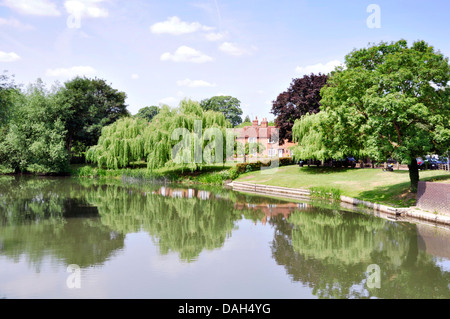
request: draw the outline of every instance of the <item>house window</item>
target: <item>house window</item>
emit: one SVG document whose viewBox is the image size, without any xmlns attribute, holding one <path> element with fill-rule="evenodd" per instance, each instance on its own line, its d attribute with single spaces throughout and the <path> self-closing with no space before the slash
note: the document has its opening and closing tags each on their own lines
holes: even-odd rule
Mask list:
<svg viewBox="0 0 450 319">
<path fill-rule="evenodd" d="M 275 149 L 269 149 L 268 152 L 268 156 L 271 157 L 275 157 L 277 153 L 277 150 Z"/>
</svg>

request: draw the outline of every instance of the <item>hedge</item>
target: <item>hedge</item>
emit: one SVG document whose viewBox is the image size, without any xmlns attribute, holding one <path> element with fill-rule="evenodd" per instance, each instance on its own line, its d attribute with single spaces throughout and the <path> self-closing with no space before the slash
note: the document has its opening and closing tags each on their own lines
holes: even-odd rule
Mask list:
<svg viewBox="0 0 450 319">
<path fill-rule="evenodd" d="M 259 170 L 263 167 L 270 167 L 272 163 L 272 159 L 268 161 L 262 162 L 260 161 L 248 163 L 240 163 L 236 165 L 236 170 L 238 174 Z M 294 164 L 294 162 L 293 158 L 289 157 L 284 157 L 286 158 L 279 158 L 278 161 L 278 166 L 280 167 Z"/>
</svg>

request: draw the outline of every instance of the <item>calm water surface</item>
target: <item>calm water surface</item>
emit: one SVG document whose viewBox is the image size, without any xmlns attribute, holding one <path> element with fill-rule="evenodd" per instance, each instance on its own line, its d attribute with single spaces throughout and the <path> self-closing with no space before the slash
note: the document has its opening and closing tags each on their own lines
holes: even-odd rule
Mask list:
<svg viewBox="0 0 450 319">
<path fill-rule="evenodd" d="M 296 203 L 242 194 L 219 188 L 185 188 L 177 186 L 113 182 L 104 183 L 66 178 L 32 178 L 0 176 L 0 298 L 275 298 L 450 298 L 450 231 L 442 228 L 387 220 L 371 215 L 308 203 Z"/>
</svg>

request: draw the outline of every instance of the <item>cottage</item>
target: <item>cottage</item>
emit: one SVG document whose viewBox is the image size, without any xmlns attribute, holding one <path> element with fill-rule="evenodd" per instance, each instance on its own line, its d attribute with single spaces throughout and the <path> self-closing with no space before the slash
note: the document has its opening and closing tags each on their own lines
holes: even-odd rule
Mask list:
<svg viewBox="0 0 450 319">
<path fill-rule="evenodd" d="M 248 143 L 259 143 L 264 146 L 264 150 L 259 154 L 256 153 L 256 149 L 253 149 L 253 154 L 248 154 L 254 157 L 258 156 L 264 158 L 277 157 L 292 157 L 291 149 L 289 148 L 297 144 L 285 140 L 281 146 L 278 142 L 278 129 L 274 126 L 269 126 L 268 123 L 267 118 L 263 118 L 260 124 L 258 118 L 256 117 L 251 126 L 247 126 L 240 128 L 237 137 L 238 142 L 244 145 Z"/>
</svg>

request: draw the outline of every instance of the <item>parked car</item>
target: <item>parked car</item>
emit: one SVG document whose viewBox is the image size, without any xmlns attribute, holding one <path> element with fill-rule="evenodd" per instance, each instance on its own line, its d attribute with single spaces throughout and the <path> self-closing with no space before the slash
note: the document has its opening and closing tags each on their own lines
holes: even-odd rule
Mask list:
<svg viewBox="0 0 450 319">
<path fill-rule="evenodd" d="M 431 170 L 439 169 L 439 164 L 442 164 L 442 162 L 436 159 L 432 159 L 428 161 L 428 169 L 433 169 Z"/>
<path fill-rule="evenodd" d="M 355 168 L 357 162 L 354 157 L 344 157 L 346 158 L 335 160 L 331 160 L 331 166 L 334 167 L 348 167 Z"/>
<path fill-rule="evenodd" d="M 350 167 L 355 168 L 356 166 L 357 161 L 356 160 L 354 157 L 346 157 L 343 161 L 344 167 Z"/>
</svg>

